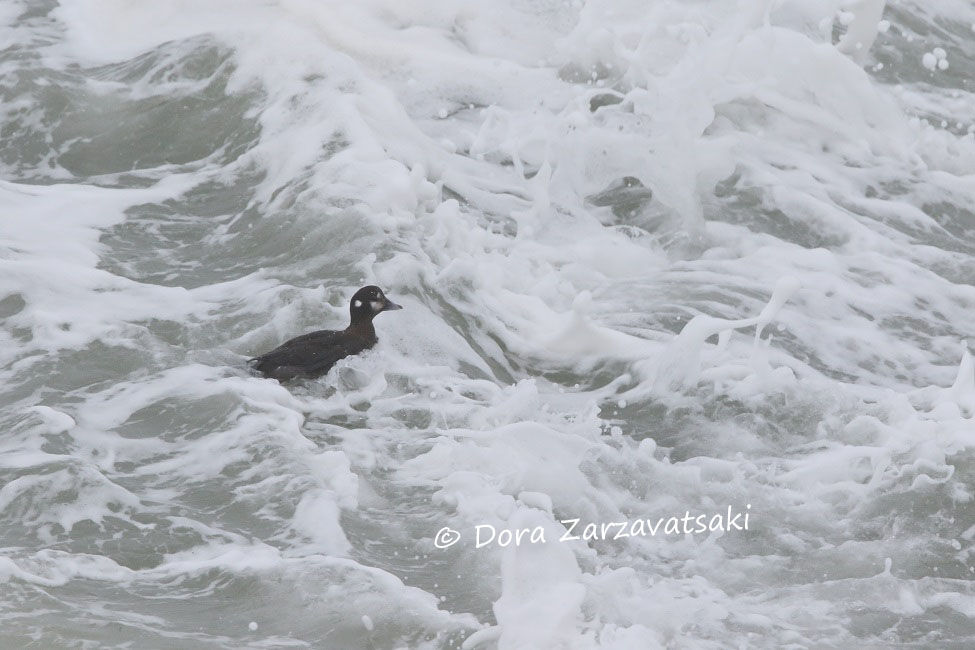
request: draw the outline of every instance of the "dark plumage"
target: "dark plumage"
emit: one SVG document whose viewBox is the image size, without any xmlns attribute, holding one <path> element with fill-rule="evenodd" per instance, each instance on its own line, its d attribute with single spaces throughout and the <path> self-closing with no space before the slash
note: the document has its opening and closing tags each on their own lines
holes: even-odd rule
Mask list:
<svg viewBox="0 0 975 650">
<path fill-rule="evenodd" d="M 391 302 L 378 287 L 370 285 L 359 289 L 353 296 L 350 302 L 351 323 L 342 331 L 327 330 L 315 331 L 289 340 L 278 347 L 249 361 L 256 370 L 268 377 L 283 381 L 299 377 L 316 377 L 327 373 L 338 360 L 370 348 L 378 341 L 372 322 L 373 317 L 384 311 L 402 309 L 400 305 Z"/>
</svg>

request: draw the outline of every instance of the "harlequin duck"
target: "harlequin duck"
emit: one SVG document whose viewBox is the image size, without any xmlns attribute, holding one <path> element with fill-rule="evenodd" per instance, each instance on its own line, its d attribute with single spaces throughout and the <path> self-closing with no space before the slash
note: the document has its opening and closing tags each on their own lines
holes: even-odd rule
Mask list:
<svg viewBox="0 0 975 650">
<path fill-rule="evenodd" d="M 371 320 L 381 312 L 403 308 L 389 300 L 378 286 L 367 286 L 358 290 L 352 297 L 350 306 L 351 324 L 342 331 L 328 330 L 316 331 L 291 339 L 267 353 L 249 360 L 253 367 L 265 376 L 283 381 L 299 377 L 316 377 L 326 374 L 338 360 L 371 348 L 378 340 Z"/>
</svg>

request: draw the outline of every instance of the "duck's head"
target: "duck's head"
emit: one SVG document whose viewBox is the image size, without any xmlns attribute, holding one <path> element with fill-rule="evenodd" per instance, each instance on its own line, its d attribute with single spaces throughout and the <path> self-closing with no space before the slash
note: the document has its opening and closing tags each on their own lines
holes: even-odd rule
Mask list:
<svg viewBox="0 0 975 650">
<path fill-rule="evenodd" d="M 385 311 L 403 309 L 400 305 L 394 303 L 387 298 L 379 287 L 371 285 L 360 288 L 353 296 L 350 305 L 352 323 L 370 321 L 381 312 Z"/>
</svg>

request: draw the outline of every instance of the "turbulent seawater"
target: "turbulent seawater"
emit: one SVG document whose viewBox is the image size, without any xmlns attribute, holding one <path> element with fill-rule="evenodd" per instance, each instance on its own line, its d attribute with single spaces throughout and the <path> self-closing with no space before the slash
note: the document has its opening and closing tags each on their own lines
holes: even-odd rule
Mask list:
<svg viewBox="0 0 975 650">
<path fill-rule="evenodd" d="M 975 338 L 975 7 L 969 0 L 482 0 L 475 2 L 379 0 L 3 0 L 0 17 L 0 648 L 76 648 L 858 648 L 975 646 L 975 373 L 968 340 Z M 252 375 L 245 361 L 304 331 L 345 326 L 351 293 L 365 284 L 378 284 L 405 310 L 379 315 L 377 348 L 339 363 L 325 378 L 286 385 Z M 728 513 L 749 513 L 749 527 L 558 541 L 569 526 Z M 476 528 L 543 533 L 546 542 L 477 545 Z M 436 547 L 445 526 L 461 535 L 449 549 Z"/>
</svg>

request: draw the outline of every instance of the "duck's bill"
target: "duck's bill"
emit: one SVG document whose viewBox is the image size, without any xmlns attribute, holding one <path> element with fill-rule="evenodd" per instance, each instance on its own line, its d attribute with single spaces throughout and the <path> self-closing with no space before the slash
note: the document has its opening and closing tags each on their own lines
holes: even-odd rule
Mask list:
<svg viewBox="0 0 975 650">
<path fill-rule="evenodd" d="M 395 303 L 387 299 L 383 307 L 382 311 L 398 310 L 404 308 L 400 305 Z"/>
</svg>

